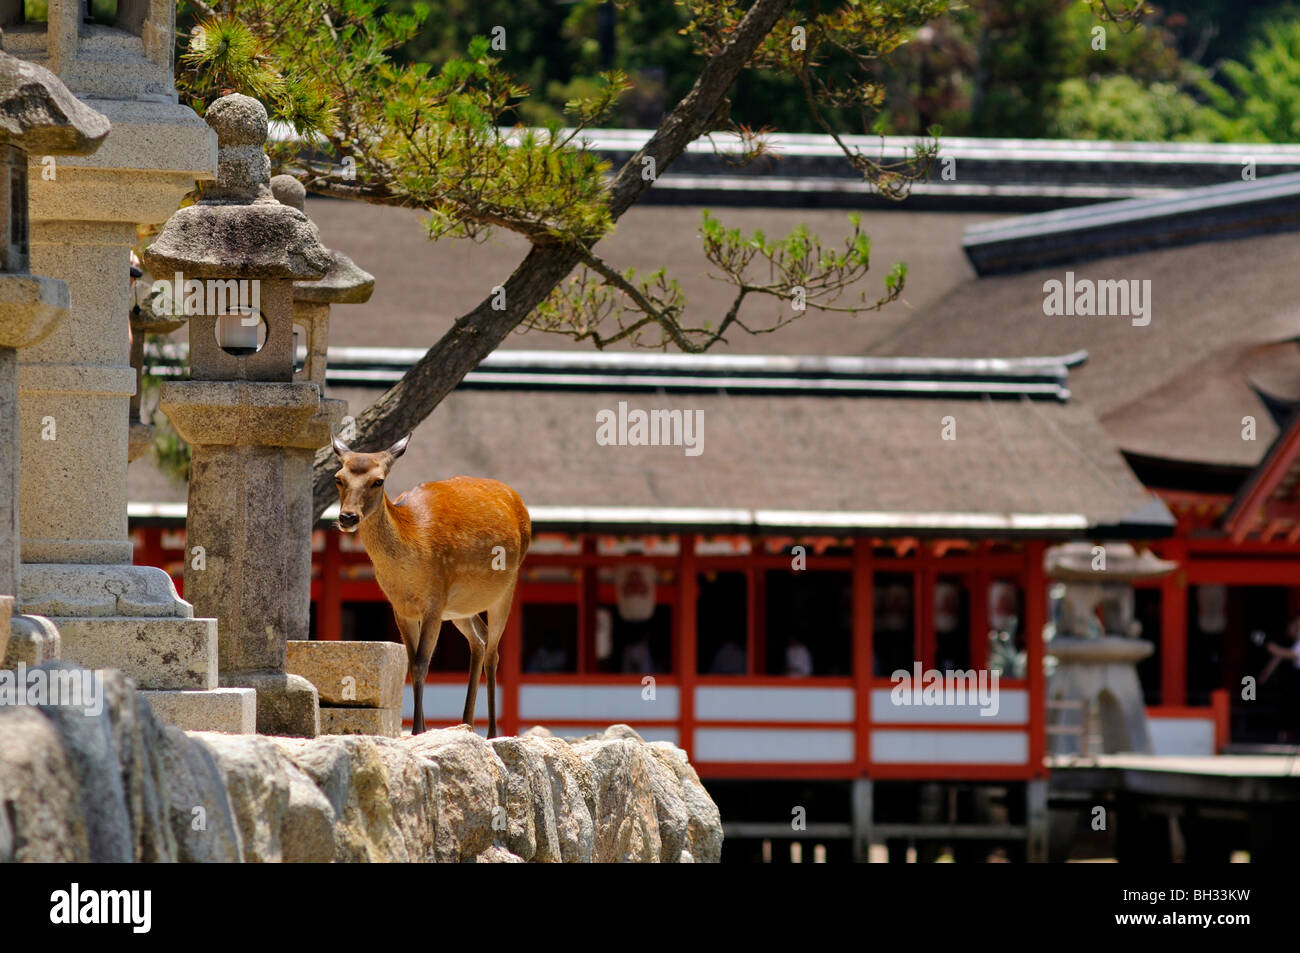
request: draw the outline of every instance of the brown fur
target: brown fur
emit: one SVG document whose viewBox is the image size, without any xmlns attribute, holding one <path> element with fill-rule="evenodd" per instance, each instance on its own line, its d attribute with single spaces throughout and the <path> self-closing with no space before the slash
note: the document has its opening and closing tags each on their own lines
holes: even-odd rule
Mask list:
<svg viewBox="0 0 1300 953">
<path fill-rule="evenodd" d="M 425 730 L 421 691 L 443 620 L 451 620 L 469 641 L 471 659 L 464 722 L 472 726 L 480 672 L 486 662 L 488 687 L 489 737 L 496 736 L 495 685 L 500 643 L 509 613 L 518 571 L 532 539 L 529 513 L 518 493 L 500 481 L 462 476 L 418 485 L 390 502 L 382 485 L 409 437 L 380 453 L 355 453 L 335 438 L 334 444 L 342 465 L 336 475 L 340 496 L 340 529 L 356 529 L 375 568 L 378 583 L 391 604 L 407 650 L 414 697 L 414 734 Z M 478 617 L 485 611 L 487 625 Z"/>
</svg>

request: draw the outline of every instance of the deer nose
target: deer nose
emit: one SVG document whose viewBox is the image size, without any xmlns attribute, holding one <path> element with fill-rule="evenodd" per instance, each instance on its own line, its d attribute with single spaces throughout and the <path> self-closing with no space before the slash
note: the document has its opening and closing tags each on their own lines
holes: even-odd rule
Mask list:
<svg viewBox="0 0 1300 953">
<path fill-rule="evenodd" d="M 340 512 L 338 520 L 340 525 L 345 528 L 350 528 L 356 525 L 359 521 L 359 515 L 353 512 Z"/>
</svg>

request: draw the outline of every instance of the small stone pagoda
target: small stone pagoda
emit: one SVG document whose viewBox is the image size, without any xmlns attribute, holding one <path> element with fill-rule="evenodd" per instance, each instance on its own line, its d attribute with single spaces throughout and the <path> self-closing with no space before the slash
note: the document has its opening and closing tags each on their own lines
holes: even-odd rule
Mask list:
<svg viewBox="0 0 1300 953">
<path fill-rule="evenodd" d="M 1050 548 L 1045 555 L 1045 574 L 1061 584 L 1055 603 L 1056 629 L 1047 649 L 1058 665 L 1049 680 L 1048 697 L 1054 701 L 1077 702 L 1084 732 L 1088 730 L 1088 712 L 1098 713 L 1103 753 L 1134 752 L 1151 754 L 1153 750 L 1137 665 L 1154 652 L 1154 644 L 1140 638 L 1141 626 L 1134 616 L 1134 580 L 1158 578 L 1178 568 L 1176 563 L 1158 559 L 1148 551 L 1139 554 L 1129 543 L 1113 543 L 1095 546 L 1088 543 L 1070 543 Z"/>
<path fill-rule="evenodd" d="M 256 688 L 258 733 L 312 737 L 320 733 L 319 695 L 308 680 L 285 672 L 286 642 L 300 608 L 290 581 L 298 569 L 300 547 L 310 545 L 310 528 L 294 510 L 289 489 L 296 467 L 291 453 L 307 424 L 321 413 L 321 392 L 314 380 L 294 379 L 294 281 L 322 278 L 334 263 L 305 214 L 276 200 L 270 189 L 270 163 L 264 151 L 269 119 L 260 101 L 235 93 L 215 101 L 205 115 L 218 140 L 218 176 L 197 203 L 174 213 L 145 252 L 144 265 L 156 276 L 181 276 L 187 301 L 202 302 L 188 317 L 190 380 L 165 382 L 158 405 L 192 449 L 187 522 L 187 549 L 202 558 L 186 560 L 184 590 L 197 609 L 219 619 L 219 668 L 221 685 Z"/>
<path fill-rule="evenodd" d="M 6 165 L 0 177 L 0 666 L 36 665 L 58 654 L 58 629 L 40 616 L 12 616 L 15 598 L 19 592 L 20 552 L 18 491 L 20 466 L 17 351 L 47 338 L 68 313 L 69 293 L 63 281 L 29 274 L 28 155 L 87 155 L 97 150 L 111 129 L 107 118 L 77 100 L 56 76 L 39 66 L 15 58 L 0 50 L 0 145 Z"/>
</svg>

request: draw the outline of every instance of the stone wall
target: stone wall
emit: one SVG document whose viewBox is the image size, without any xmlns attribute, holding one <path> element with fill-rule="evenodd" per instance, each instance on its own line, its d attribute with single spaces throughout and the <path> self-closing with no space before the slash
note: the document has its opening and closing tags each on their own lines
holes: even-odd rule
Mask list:
<svg viewBox="0 0 1300 953">
<path fill-rule="evenodd" d="M 719 813 L 681 749 L 665 742 L 647 743 L 626 725 L 615 725 L 600 735 L 569 743 L 544 731 L 486 741 L 464 727 L 430 731 L 418 737 L 325 736 L 311 740 L 184 731 L 160 723 L 129 679 L 111 670 L 100 679 L 104 704 L 97 715 L 73 707 L 0 705 L 0 861 L 219 862 L 433 861 L 438 862 L 717 862 L 723 840 Z M 49 662 L 40 670 L 82 671 L 65 662 Z"/>
</svg>

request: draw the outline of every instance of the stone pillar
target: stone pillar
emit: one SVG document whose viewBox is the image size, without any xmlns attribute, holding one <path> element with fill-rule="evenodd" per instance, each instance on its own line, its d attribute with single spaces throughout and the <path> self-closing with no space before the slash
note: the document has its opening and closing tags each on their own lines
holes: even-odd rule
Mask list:
<svg viewBox="0 0 1300 953">
<path fill-rule="evenodd" d="M 1176 564 L 1156 558 L 1150 551 L 1139 554 L 1127 543 L 1093 544 L 1072 543 L 1050 548 L 1045 555 L 1045 574 L 1061 585 L 1054 587 L 1056 628 L 1047 647 L 1056 664 L 1048 685 L 1049 700 L 1078 703 L 1074 719 L 1083 734 L 1090 730 L 1091 712 L 1099 714 L 1103 753 L 1153 752 L 1137 664 L 1155 651 L 1153 643 L 1139 638 L 1141 626 L 1133 617 L 1133 580 L 1161 577 L 1176 568 Z M 1052 753 L 1080 753 L 1060 750 Z"/>
<path fill-rule="evenodd" d="M 178 275 L 185 288 L 172 288 L 173 301 L 195 302 L 200 313 L 189 313 L 190 380 L 164 383 L 159 406 L 192 449 L 186 545 L 201 548 L 202 559 L 186 561 L 185 592 L 199 610 L 219 617 L 220 683 L 257 689 L 257 728 L 260 733 L 308 736 L 319 734 L 319 700 L 310 681 L 285 672 L 286 644 L 293 616 L 308 609 L 294 604 L 295 589 L 290 583 L 301 547 L 310 547 L 310 523 L 293 511 L 289 490 L 294 469 L 287 450 L 321 408 L 318 385 L 294 378 L 293 280 L 321 278 L 332 264 L 314 226 L 304 214 L 275 200 L 269 188 L 269 162 L 263 150 L 269 123 L 259 101 L 235 93 L 215 101 L 205 114 L 219 141 L 218 179 L 197 204 L 176 211 L 145 252 L 145 264 L 155 276 Z M 241 297 L 231 308 L 232 293 Z"/>
<path fill-rule="evenodd" d="M 110 130 L 107 118 L 77 100 L 56 76 L 39 66 L 15 58 L 0 50 L 0 666 L 34 665 L 58 655 L 58 630 L 45 618 L 12 614 L 20 583 L 19 485 L 20 457 L 17 349 L 34 346 L 49 336 L 68 313 L 68 288 L 62 281 L 28 274 L 30 245 L 27 179 L 29 152 L 51 155 L 92 154 L 102 143 Z"/>
<path fill-rule="evenodd" d="M 129 258 L 138 225 L 164 221 L 198 179 L 210 179 L 215 169 L 215 143 L 203 120 L 177 102 L 171 78 L 175 7 L 166 0 L 142 0 L 129 23 L 82 29 L 77 0 L 50 0 L 47 31 L 5 35 L 10 49 L 28 59 L 49 64 L 74 94 L 92 99 L 113 127 L 95 155 L 64 160 L 31 153 L 32 265 L 68 284 L 73 309 L 68 320 L 19 359 L 19 408 L 21 444 L 20 507 L 24 531 L 20 601 L 25 611 L 48 615 L 61 629 L 63 658 L 94 668 L 119 668 L 144 689 L 175 691 L 214 689 L 217 685 L 216 626 L 214 619 L 198 619 L 160 568 L 131 566 L 132 548 L 127 532 L 126 487 L 130 403 L 136 379 L 129 362 Z M 205 718 L 224 711 L 224 722 L 182 725 L 234 731 L 246 728 L 251 695 L 228 692 L 220 699 L 195 699 Z M 179 700 L 168 711 L 185 710 Z"/>
<path fill-rule="evenodd" d="M 316 450 L 330 444 L 330 438 L 348 409 L 345 400 L 322 398 L 319 409 L 286 448 L 288 512 L 295 532 L 286 538 L 286 545 L 295 545 L 288 580 L 292 610 L 287 620 L 289 641 L 308 640 L 312 559 L 311 539 L 315 524 L 312 473 Z M 374 278 L 341 252 L 330 250 L 331 267 L 323 278 L 293 282 L 293 307 L 295 332 L 301 331 L 305 357 L 303 368 L 295 370 L 294 379 L 311 381 L 324 394 L 330 312 L 332 304 L 367 302 L 373 292 Z M 305 189 L 293 176 L 282 175 L 271 178 L 272 192 L 281 203 L 305 213 Z"/>
</svg>

